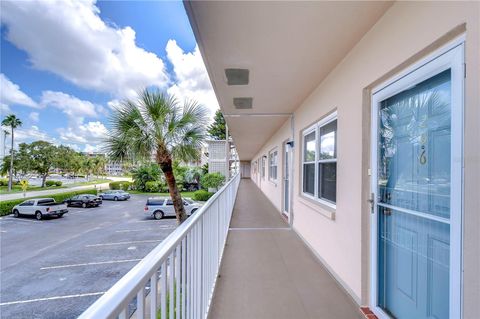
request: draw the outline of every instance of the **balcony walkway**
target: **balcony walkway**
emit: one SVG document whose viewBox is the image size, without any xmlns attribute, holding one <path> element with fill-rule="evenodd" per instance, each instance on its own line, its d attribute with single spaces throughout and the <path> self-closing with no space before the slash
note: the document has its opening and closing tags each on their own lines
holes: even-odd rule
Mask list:
<svg viewBox="0 0 480 319">
<path fill-rule="evenodd" d="M 209 319 L 242 319 L 247 318 L 270 319 L 294 318 L 339 319 L 365 318 L 360 314 L 358 307 L 349 296 L 345 293 L 298 236 L 291 230 L 275 208 L 251 180 L 244 180 L 240 183 L 220 272 L 211 307 Z"/>
</svg>

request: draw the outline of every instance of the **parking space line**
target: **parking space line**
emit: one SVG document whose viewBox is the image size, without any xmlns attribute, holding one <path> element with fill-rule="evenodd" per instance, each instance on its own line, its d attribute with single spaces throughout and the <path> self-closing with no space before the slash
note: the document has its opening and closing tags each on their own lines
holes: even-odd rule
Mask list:
<svg viewBox="0 0 480 319">
<path fill-rule="evenodd" d="M 84 263 L 74 264 L 61 265 L 44 267 L 40 268 L 40 270 L 46 270 L 55 269 L 66 268 L 77 267 L 86 266 L 97 265 L 110 264 L 123 263 L 140 261 L 142 259 L 129 259 L 125 260 L 115 260 L 111 261 L 95 262 Z"/>
<path fill-rule="evenodd" d="M 120 245 L 138 243 L 147 243 L 156 242 L 160 242 L 164 239 L 161 239 L 157 240 L 150 240 L 136 241 L 118 242 L 109 243 L 95 244 L 85 245 L 85 247 L 96 247 L 107 246 Z"/>
<path fill-rule="evenodd" d="M 154 219 L 150 219 L 148 220 L 143 220 L 129 221 L 129 223 L 136 223 L 149 222 L 153 224 L 154 223 L 159 223 L 160 221 Z"/>
<path fill-rule="evenodd" d="M 177 227 L 173 226 L 161 226 L 157 228 L 151 228 L 133 229 L 117 230 L 114 232 L 123 233 L 131 232 L 146 231 L 153 231 L 161 229 L 174 229 Z"/>
<path fill-rule="evenodd" d="M 6 217 L 4 221 L 8 221 L 15 222 L 13 221 L 25 222 L 38 223 L 38 221 L 36 220 L 25 219 L 12 217 L 8 217 L 7 219 Z"/>
<path fill-rule="evenodd" d="M 45 298 L 41 298 L 25 300 L 13 301 L 0 303 L 0 306 L 12 305 L 19 304 L 29 303 L 42 301 L 46 301 L 64 299 L 92 296 L 101 295 L 105 294 L 105 292 L 95 292 L 93 293 L 88 293 L 71 295 L 59 296 L 49 297 Z"/>
</svg>

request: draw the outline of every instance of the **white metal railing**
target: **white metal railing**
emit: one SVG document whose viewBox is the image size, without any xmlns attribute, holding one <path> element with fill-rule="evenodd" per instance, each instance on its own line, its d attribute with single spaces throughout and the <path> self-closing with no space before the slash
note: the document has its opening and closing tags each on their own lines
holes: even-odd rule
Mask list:
<svg viewBox="0 0 480 319">
<path fill-rule="evenodd" d="M 133 315 L 137 318 L 166 319 L 181 319 L 186 318 L 193 319 L 206 318 L 210 305 L 223 253 L 238 187 L 240 182 L 240 175 L 236 174 L 233 178 L 208 200 L 204 206 L 183 223 L 100 298 L 85 311 L 79 318 L 84 319 L 120 318 L 125 319 Z"/>
</svg>

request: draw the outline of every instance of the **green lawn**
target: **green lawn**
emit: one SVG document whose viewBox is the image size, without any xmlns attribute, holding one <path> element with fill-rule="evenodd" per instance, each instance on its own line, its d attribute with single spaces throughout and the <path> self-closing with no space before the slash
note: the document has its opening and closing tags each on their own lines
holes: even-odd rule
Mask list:
<svg viewBox="0 0 480 319">
<path fill-rule="evenodd" d="M 91 185 L 110 182 L 112 180 L 106 179 L 96 179 L 88 182 L 81 182 L 75 183 L 59 186 L 55 186 L 45 187 L 43 188 L 39 186 L 30 186 L 27 188 L 27 192 L 30 191 L 51 190 L 56 189 L 60 189 L 69 188 L 77 186 Z M 13 185 L 13 188 L 11 192 L 8 192 L 8 186 L 0 186 L 0 194 L 4 194 L 17 193 L 23 192 L 21 186 L 22 185 Z"/>
<path fill-rule="evenodd" d="M 107 179 L 93 179 L 93 180 L 86 182 L 82 182 L 74 183 L 66 185 L 66 187 L 73 187 L 78 186 L 91 185 L 105 183 L 111 182 L 113 180 Z"/>
<path fill-rule="evenodd" d="M 127 191 L 131 194 L 135 194 L 148 195 L 152 197 L 168 197 L 170 196 L 169 193 L 154 193 L 144 192 L 132 190 L 131 191 Z M 184 191 L 186 192 L 181 192 L 181 196 L 184 198 L 192 198 L 194 193 L 195 192 L 190 192 Z"/>
<path fill-rule="evenodd" d="M 0 186 L 0 194 L 15 193 L 23 192 L 21 185 L 13 185 L 12 190 L 11 192 L 8 192 L 8 186 Z M 58 186 L 60 187 L 54 186 L 46 188 L 42 188 L 38 186 L 32 186 L 27 188 L 27 191 L 34 191 L 48 189 L 55 189 L 64 188 L 64 186 Z"/>
</svg>

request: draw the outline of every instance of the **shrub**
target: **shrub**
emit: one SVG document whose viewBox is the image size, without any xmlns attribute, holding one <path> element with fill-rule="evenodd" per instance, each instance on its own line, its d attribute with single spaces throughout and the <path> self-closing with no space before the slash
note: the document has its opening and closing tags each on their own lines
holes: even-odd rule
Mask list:
<svg viewBox="0 0 480 319">
<path fill-rule="evenodd" d="M 147 192 L 153 193 L 158 192 L 168 192 L 168 188 L 165 182 L 161 181 L 147 181 L 145 184 L 145 186 L 144 191 Z"/>
<path fill-rule="evenodd" d="M 214 193 L 209 192 L 205 190 L 199 190 L 193 193 L 192 199 L 198 201 L 207 201 L 210 197 L 214 195 Z"/>
<path fill-rule="evenodd" d="M 85 190 L 73 192 L 66 192 L 58 194 L 48 195 L 33 197 L 17 199 L 14 200 L 0 201 L 0 216 L 2 216 L 10 214 L 12 209 L 15 205 L 19 204 L 26 200 L 34 198 L 53 198 L 57 202 L 61 203 L 66 199 L 76 195 L 83 194 L 97 194 L 97 189 L 91 189 L 89 190 Z"/>
<path fill-rule="evenodd" d="M 55 186 L 57 181 L 53 180 L 47 180 L 45 183 L 46 187 L 50 187 Z"/>
<path fill-rule="evenodd" d="M 8 179 L 0 179 L 0 186 L 8 186 Z"/>
<path fill-rule="evenodd" d="M 212 188 L 217 189 L 224 183 L 225 179 L 224 175 L 218 172 L 214 172 L 216 173 L 209 173 L 202 176 L 201 181 L 201 185 L 206 188 Z"/>
<path fill-rule="evenodd" d="M 156 181 L 147 181 L 145 184 L 145 191 L 148 192 L 154 193 L 155 192 L 159 192 L 160 188 L 160 183 Z"/>
<path fill-rule="evenodd" d="M 160 169 L 158 165 L 154 163 L 150 163 L 142 165 L 136 169 L 132 172 L 132 176 L 134 181 L 134 186 L 136 190 L 142 191 L 146 191 L 146 183 L 150 181 L 159 181 L 161 173 Z"/>
<path fill-rule="evenodd" d="M 55 181 L 55 186 L 59 186 L 57 187 L 62 186 L 63 182 L 62 184 L 62 181 Z"/>
<path fill-rule="evenodd" d="M 132 183 L 127 181 L 113 181 L 115 182 L 110 182 L 109 185 L 110 189 L 115 190 L 123 190 L 125 191 L 130 189 Z"/>
</svg>

